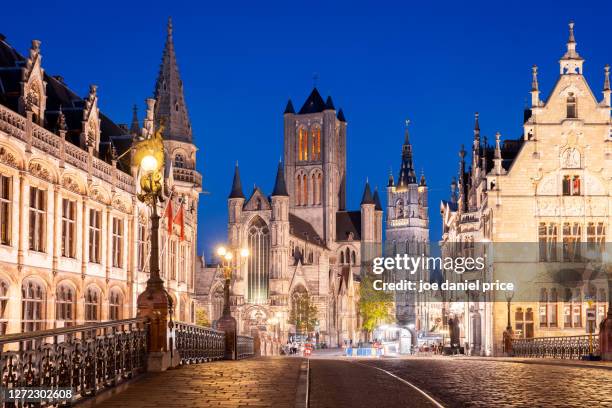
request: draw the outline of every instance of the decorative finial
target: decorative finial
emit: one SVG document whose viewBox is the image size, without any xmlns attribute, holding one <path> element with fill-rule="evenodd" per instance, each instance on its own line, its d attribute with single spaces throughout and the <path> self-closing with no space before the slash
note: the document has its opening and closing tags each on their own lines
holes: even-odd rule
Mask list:
<svg viewBox="0 0 612 408">
<path fill-rule="evenodd" d="M 405 121 L 405 139 L 404 144 L 407 145 L 410 143 L 409 136 L 409 129 L 410 121 L 411 120 L 407 119 Z"/>
<path fill-rule="evenodd" d="M 610 65 L 608 64 L 606 64 L 604 68 L 604 91 L 610 91 Z"/>
<path fill-rule="evenodd" d="M 173 27 L 172 20 L 171 16 L 168 17 L 167 28 L 167 33 L 168 37 L 172 37 L 173 31 Z"/>
<path fill-rule="evenodd" d="M 532 91 L 536 91 L 539 89 L 537 76 L 538 70 L 537 64 L 536 66 L 535 63 L 532 67 Z"/>
<path fill-rule="evenodd" d="M 501 144 L 500 146 L 501 140 L 501 136 L 500 132 L 496 132 L 495 138 L 496 138 L 495 157 L 497 159 L 501 159 Z"/>
<path fill-rule="evenodd" d="M 474 130 L 475 134 L 479 134 L 480 133 L 479 120 L 479 113 L 477 112 L 476 111 L 474 115 L 475 117 L 475 121 Z"/>
<path fill-rule="evenodd" d="M 573 20 L 570 20 L 569 25 L 569 36 L 568 43 L 575 43 L 574 30 L 574 24 Z"/>
</svg>

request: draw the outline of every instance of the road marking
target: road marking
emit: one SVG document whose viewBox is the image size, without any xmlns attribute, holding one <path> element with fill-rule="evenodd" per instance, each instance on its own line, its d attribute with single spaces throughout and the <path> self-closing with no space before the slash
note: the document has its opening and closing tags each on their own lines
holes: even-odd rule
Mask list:
<svg viewBox="0 0 612 408">
<path fill-rule="evenodd" d="M 445 408 L 445 406 L 440 403 L 432 397 L 427 393 L 416 386 L 410 382 L 390 372 L 379 367 L 372 365 L 360 363 L 355 361 L 353 363 L 373 368 L 385 373 L 405 384 L 417 391 L 425 397 L 438 408 Z"/>
<path fill-rule="evenodd" d="M 306 359 L 300 363 L 300 369 L 298 381 L 298 386 L 296 391 L 295 408 L 308 408 L 309 404 L 309 393 L 310 359 Z"/>
</svg>

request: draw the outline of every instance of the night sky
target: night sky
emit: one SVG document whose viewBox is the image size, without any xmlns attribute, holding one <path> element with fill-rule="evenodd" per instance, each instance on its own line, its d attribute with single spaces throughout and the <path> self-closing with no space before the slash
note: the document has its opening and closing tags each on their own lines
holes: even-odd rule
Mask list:
<svg viewBox="0 0 612 408">
<path fill-rule="evenodd" d="M 507 139 L 521 135 L 523 110 L 529 97 L 532 64 L 538 64 L 542 98 L 546 98 L 558 76 L 558 61 L 565 50 L 568 20 L 574 19 L 578 52 L 586 59 L 585 74 L 597 98 L 601 98 L 604 64 L 612 63 L 611 2 L 505 2 L 470 3 L 466 2 L 390 2 L 326 1 L 292 2 L 286 1 L 202 2 L 112 2 L 28 2 L 28 6 L 14 1 L 1 5 L 0 31 L 22 54 L 26 54 L 32 38 L 42 40 L 43 66 L 50 75 L 62 75 L 72 90 L 85 97 L 90 83 L 99 84 L 100 109 L 118 123 L 130 123 L 132 104 L 139 103 L 141 120 L 144 113 L 144 99 L 152 95 L 165 41 L 167 16 L 173 17 L 175 46 L 198 151 L 198 169 L 203 173 L 206 195 L 201 196 L 198 252 L 210 253 L 212 246 L 226 239 L 226 199 L 230 188 L 234 163 L 239 160 L 245 194 L 249 195 L 254 183 L 270 193 L 282 147 L 283 110 L 289 97 L 298 110 L 313 87 L 313 74 L 317 72 L 319 89 L 324 97 L 331 94 L 336 106 L 344 109 L 348 124 L 348 208 L 358 208 L 366 177 L 384 191 L 390 167 L 397 178 L 405 118 L 409 118 L 417 173 L 424 169 L 429 187 L 431 239 L 436 242 L 440 236 L 439 201 L 448 197 L 450 178 L 457 174 L 459 145 L 471 143 L 474 113 L 479 110 L 482 133 L 492 139 L 497 130 Z"/>
</svg>

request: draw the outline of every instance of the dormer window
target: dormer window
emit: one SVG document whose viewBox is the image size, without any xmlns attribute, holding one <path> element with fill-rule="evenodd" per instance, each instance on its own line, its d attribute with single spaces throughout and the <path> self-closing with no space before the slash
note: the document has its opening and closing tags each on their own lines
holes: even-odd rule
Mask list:
<svg viewBox="0 0 612 408">
<path fill-rule="evenodd" d="M 577 107 L 576 98 L 573 93 L 569 93 L 566 102 L 567 113 L 566 117 L 569 118 L 577 118 Z"/>
</svg>

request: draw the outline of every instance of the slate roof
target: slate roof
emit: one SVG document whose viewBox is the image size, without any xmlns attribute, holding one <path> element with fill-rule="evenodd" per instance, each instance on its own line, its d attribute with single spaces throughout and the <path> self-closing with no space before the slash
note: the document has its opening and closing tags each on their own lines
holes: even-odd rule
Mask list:
<svg viewBox="0 0 612 408">
<path fill-rule="evenodd" d="M 325 247 L 325 243 L 310 223 L 295 215 L 296 214 L 289 213 L 289 222 L 291 230 L 291 235 L 308 242 L 317 245 L 321 247 Z"/>
<path fill-rule="evenodd" d="M 321 112 L 326 109 L 326 105 L 323 99 L 318 91 L 316 87 L 315 87 L 309 96 L 300 110 L 298 114 L 305 114 L 316 113 Z"/>
<path fill-rule="evenodd" d="M 336 239 L 339 241 L 343 241 L 348 239 L 349 232 L 353 234 L 353 240 L 361 240 L 361 211 L 337 211 L 336 214 Z"/>
</svg>

